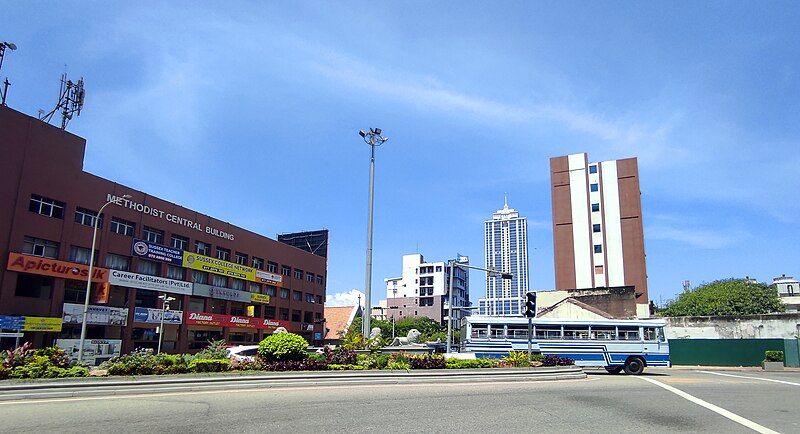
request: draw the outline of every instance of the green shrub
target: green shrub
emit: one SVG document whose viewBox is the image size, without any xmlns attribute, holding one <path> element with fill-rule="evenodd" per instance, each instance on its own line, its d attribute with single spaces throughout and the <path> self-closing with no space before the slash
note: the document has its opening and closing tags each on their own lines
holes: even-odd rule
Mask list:
<svg viewBox="0 0 800 434">
<path fill-rule="evenodd" d="M 307 353 L 308 343 L 305 339 L 298 335 L 293 333 L 278 333 L 270 336 L 261 341 L 259 344 L 258 354 L 260 358 L 267 362 L 297 360 L 303 360 L 307 358 Z"/>
<path fill-rule="evenodd" d="M 765 352 L 765 361 L 770 362 L 784 362 L 784 351 L 779 351 L 769 350 Z"/>
<path fill-rule="evenodd" d="M 531 356 L 530 361 L 533 362 L 541 362 L 543 361 L 545 357 L 543 354 L 539 353 L 532 353 Z"/>
<path fill-rule="evenodd" d="M 404 370 L 408 371 L 412 368 L 411 367 L 410 363 L 407 361 L 390 361 L 387 366 L 387 369 L 392 370 Z"/>
<path fill-rule="evenodd" d="M 316 353 L 309 353 L 307 358 L 318 362 L 325 362 L 326 360 L 326 355 L 324 354 L 318 353 L 314 352 Z"/>
<path fill-rule="evenodd" d="M 362 370 L 366 369 L 365 367 L 361 365 L 351 364 L 328 364 L 327 367 L 330 370 Z"/>
<path fill-rule="evenodd" d="M 10 374 L 10 370 L 1 364 L 0 365 L 0 380 L 3 380 L 8 378 Z"/>
<path fill-rule="evenodd" d="M 201 359 L 229 359 L 228 349 L 224 340 L 210 340 L 208 345 L 203 349 L 194 355 L 192 358 Z"/>
<path fill-rule="evenodd" d="M 184 373 L 189 371 L 187 359 L 184 355 L 160 354 L 153 354 L 152 350 L 140 349 L 129 354 L 113 358 L 101 365 L 101 368 L 106 369 L 109 375 L 156 375 Z"/>
<path fill-rule="evenodd" d="M 507 364 L 514 367 L 530 367 L 530 361 L 526 352 L 520 351 L 512 351 L 502 360 Z"/>
<path fill-rule="evenodd" d="M 190 362 L 188 367 L 191 372 L 218 372 L 227 371 L 230 367 L 230 361 L 226 359 L 195 359 Z"/>
<path fill-rule="evenodd" d="M 450 358 L 446 360 L 445 369 L 467 369 L 490 368 L 498 366 L 499 362 L 492 359 L 479 358 L 475 359 L 465 359 L 467 360 L 460 359 Z"/>
<path fill-rule="evenodd" d="M 376 354 L 359 354 L 357 357 L 357 364 L 364 367 L 366 369 L 385 369 L 389 362 L 389 354 L 374 353 Z"/>
</svg>

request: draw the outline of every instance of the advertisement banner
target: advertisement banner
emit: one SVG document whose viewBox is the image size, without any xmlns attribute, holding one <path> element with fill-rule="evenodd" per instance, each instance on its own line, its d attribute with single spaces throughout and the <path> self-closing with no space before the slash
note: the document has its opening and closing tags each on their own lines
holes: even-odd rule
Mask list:
<svg viewBox="0 0 800 434">
<path fill-rule="evenodd" d="M 186 320 L 186 324 L 191 325 L 217 326 L 224 327 L 233 327 L 261 329 L 272 331 L 279 327 L 284 327 L 288 330 L 290 326 L 289 321 L 281 321 L 269 319 L 256 318 L 241 316 L 233 316 L 221 314 L 194 312 L 188 312 Z"/>
<path fill-rule="evenodd" d="M 265 283 L 280 286 L 282 285 L 282 276 L 277 274 L 263 271 L 259 270 L 256 270 L 256 281 L 260 283 Z"/>
<path fill-rule="evenodd" d="M 251 302 L 251 293 L 243 291 L 203 284 L 194 283 L 192 294 L 195 295 L 233 301 L 238 301 L 247 303 Z"/>
<path fill-rule="evenodd" d="M 87 324 L 100 325 L 127 326 L 129 308 L 124 308 L 90 305 L 88 312 L 88 319 Z M 68 303 L 64 303 L 63 310 L 63 322 L 67 324 L 79 324 L 83 322 L 83 310 L 84 306 L 80 304 Z"/>
<path fill-rule="evenodd" d="M 109 279 L 109 284 L 142 289 L 146 289 L 155 291 L 191 295 L 193 283 L 160 277 L 116 270 L 110 270 Z"/>
<path fill-rule="evenodd" d="M 183 257 L 182 266 L 196 270 L 252 281 L 256 281 L 256 271 L 254 268 L 190 252 L 184 250 Z"/>
<path fill-rule="evenodd" d="M 140 239 L 134 238 L 132 244 L 132 254 L 138 257 L 169 263 L 173 265 L 182 266 L 183 258 L 183 251 L 153 243 Z"/>
<path fill-rule="evenodd" d="M 58 332 L 62 330 L 62 318 L 42 317 L 34 317 L 26 316 L 23 326 L 22 331 L 30 331 L 53 332 Z"/>
<path fill-rule="evenodd" d="M 268 295 L 261 294 L 255 293 L 251 293 L 250 296 L 250 301 L 256 303 L 269 304 L 270 300 L 270 296 Z"/>
<path fill-rule="evenodd" d="M 134 311 L 134 322 L 156 324 L 161 324 L 163 309 L 156 309 L 140 307 L 136 307 Z M 182 324 L 183 320 L 183 311 L 177 310 L 167 310 L 164 316 L 164 324 Z"/>
<path fill-rule="evenodd" d="M 7 265 L 7 269 L 11 271 L 42 275 L 61 278 L 87 281 L 88 271 L 88 265 L 40 257 L 10 252 Z M 92 272 L 92 282 L 108 282 L 108 269 L 97 267 L 93 267 Z"/>
<path fill-rule="evenodd" d="M 84 360 L 90 364 L 95 366 L 112 358 L 120 356 L 122 344 L 122 340 L 106 339 L 86 339 L 84 342 Z M 56 345 L 65 351 L 72 361 L 77 361 L 80 347 L 80 339 L 56 339 Z"/>
</svg>

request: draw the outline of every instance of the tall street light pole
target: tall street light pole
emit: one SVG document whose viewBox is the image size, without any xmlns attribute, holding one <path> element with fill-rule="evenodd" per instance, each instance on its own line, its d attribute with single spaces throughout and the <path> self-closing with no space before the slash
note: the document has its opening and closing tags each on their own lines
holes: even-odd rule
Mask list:
<svg viewBox="0 0 800 434">
<path fill-rule="evenodd" d="M 365 289 L 365 314 L 363 315 L 362 334 L 365 338 L 369 336 L 371 329 L 371 290 L 372 268 L 372 247 L 373 225 L 374 184 L 375 160 L 375 148 L 386 142 L 388 138 L 382 136 L 382 130 L 379 128 L 370 128 L 368 133 L 360 129 L 359 134 L 370 147 L 371 152 L 370 167 L 369 195 L 368 216 L 367 241 L 366 264 Z"/>
<path fill-rule="evenodd" d="M 115 202 L 117 200 L 110 200 L 101 207 L 94 219 L 92 243 L 90 253 L 90 257 L 86 289 L 84 307 L 82 321 L 79 352 L 78 355 L 78 361 L 82 363 L 87 328 L 90 294 L 93 272 L 93 268 L 95 256 L 95 249 L 97 232 L 99 221 L 101 217 L 103 209 L 110 204 Z M 127 200 L 133 196 L 127 195 L 123 195 L 122 198 Z"/>
<path fill-rule="evenodd" d="M 162 300 L 162 311 L 160 323 L 159 334 L 159 340 L 158 345 L 157 354 L 160 354 L 163 340 L 164 328 L 164 324 L 166 312 L 169 311 L 169 302 L 175 300 L 175 297 L 170 297 L 165 294 L 163 294 L 158 297 Z"/>
</svg>

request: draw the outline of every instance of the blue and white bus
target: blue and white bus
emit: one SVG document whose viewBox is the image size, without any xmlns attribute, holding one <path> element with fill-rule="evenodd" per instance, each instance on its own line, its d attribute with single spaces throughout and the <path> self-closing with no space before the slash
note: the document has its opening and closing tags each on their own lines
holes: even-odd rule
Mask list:
<svg viewBox="0 0 800 434">
<path fill-rule="evenodd" d="M 636 320 L 614 320 L 546 319 L 533 319 L 532 351 L 545 355 L 554 355 L 574 359 L 576 365 L 586 367 L 604 367 L 608 372 L 617 373 L 624 370 L 628 374 L 641 374 L 646 366 L 670 367 L 669 346 L 664 333 L 665 320 L 658 319 Z M 504 317 L 470 316 L 465 318 L 465 325 L 462 329 L 463 351 L 474 353 L 477 358 L 493 358 L 504 357 L 511 351 L 528 351 L 528 319 L 523 317 Z"/>
</svg>

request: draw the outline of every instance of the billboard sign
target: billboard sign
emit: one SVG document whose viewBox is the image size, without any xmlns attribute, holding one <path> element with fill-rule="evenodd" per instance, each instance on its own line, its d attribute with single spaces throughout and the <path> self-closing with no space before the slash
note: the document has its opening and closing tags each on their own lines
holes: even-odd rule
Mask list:
<svg viewBox="0 0 800 434">
<path fill-rule="evenodd" d="M 260 283 L 265 283 L 280 286 L 282 282 L 282 276 L 277 274 L 263 271 L 259 270 L 256 270 L 256 281 Z"/>
<path fill-rule="evenodd" d="M 187 268 L 242 279 L 256 282 L 256 271 L 254 268 L 219 259 L 214 258 L 186 251 L 183 251 L 183 257 L 182 266 Z"/>
<path fill-rule="evenodd" d="M 183 251 L 153 243 L 140 239 L 134 238 L 132 244 L 132 255 L 139 257 L 169 263 L 173 265 L 182 266 L 183 258 Z"/>
<path fill-rule="evenodd" d="M 194 283 L 194 285 L 192 294 L 205 297 L 249 303 L 251 302 L 251 293 L 243 291 L 203 284 Z"/>
<path fill-rule="evenodd" d="M 46 317 L 20 316 L 0 316 L 0 330 L 36 331 L 45 332 L 58 332 L 62 330 L 62 318 Z"/>
<path fill-rule="evenodd" d="M 156 324 L 161 324 L 163 309 L 157 309 L 140 307 L 136 307 L 134 311 L 134 322 Z M 164 324 L 182 324 L 183 320 L 183 311 L 179 310 L 167 310 L 164 315 Z"/>
<path fill-rule="evenodd" d="M 251 293 L 250 296 L 250 301 L 255 303 L 268 304 L 269 304 L 270 300 L 271 299 L 269 295 L 260 294 L 256 293 Z"/>
<path fill-rule="evenodd" d="M 84 342 L 84 360 L 95 366 L 112 358 L 120 356 L 122 344 L 122 340 L 108 339 L 86 339 Z M 64 350 L 68 356 L 73 361 L 77 361 L 80 347 L 80 339 L 56 339 L 56 345 Z"/>
<path fill-rule="evenodd" d="M 105 306 L 89 305 L 87 324 L 99 325 L 126 326 L 127 322 L 129 309 L 125 308 L 111 307 Z M 83 310 L 84 306 L 80 304 L 68 303 L 64 303 L 63 310 L 63 322 L 67 324 L 81 324 L 83 321 Z"/>
<path fill-rule="evenodd" d="M 288 321 L 283 321 L 242 316 L 233 316 L 229 315 L 200 312 L 188 312 L 186 320 L 186 324 L 191 325 L 197 325 L 246 328 L 261 329 L 269 331 L 273 331 L 279 327 L 284 327 L 289 330 L 290 324 Z"/>
<path fill-rule="evenodd" d="M 10 271 L 42 275 L 61 278 L 86 281 L 88 274 L 88 265 L 76 263 L 11 252 L 8 259 L 7 268 Z M 93 267 L 92 272 L 92 282 L 108 282 L 108 269 L 97 267 Z"/>
<path fill-rule="evenodd" d="M 140 289 L 189 295 L 192 294 L 192 282 L 182 281 L 155 276 L 116 270 L 110 270 L 109 279 L 110 284 Z"/>
</svg>

